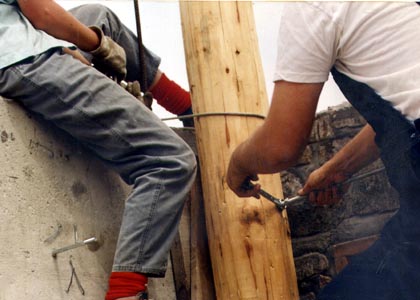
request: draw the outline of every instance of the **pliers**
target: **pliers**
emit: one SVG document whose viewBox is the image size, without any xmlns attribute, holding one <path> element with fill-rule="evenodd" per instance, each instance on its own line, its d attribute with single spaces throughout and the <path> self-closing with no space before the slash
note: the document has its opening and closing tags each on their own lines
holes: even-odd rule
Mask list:
<svg viewBox="0 0 420 300">
<path fill-rule="evenodd" d="M 298 195 L 293 197 L 282 199 L 277 198 L 272 195 L 264 190 L 260 188 L 259 194 L 276 205 L 276 206 L 279 211 L 283 211 L 288 205 L 298 203 L 308 198 L 306 194 L 302 196 Z M 340 183 L 341 185 L 350 183 L 354 181 L 359 180 L 372 175 L 376 174 L 385 170 L 386 168 L 382 167 L 372 171 L 356 176 L 354 176 Z M 252 189 L 254 185 L 253 185 L 249 179 L 243 185 L 243 189 Z"/>
</svg>

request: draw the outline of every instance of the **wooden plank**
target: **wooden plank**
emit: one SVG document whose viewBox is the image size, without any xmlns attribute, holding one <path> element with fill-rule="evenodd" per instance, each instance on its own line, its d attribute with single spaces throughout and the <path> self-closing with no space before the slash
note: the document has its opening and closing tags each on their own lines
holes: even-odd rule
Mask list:
<svg viewBox="0 0 420 300">
<path fill-rule="evenodd" d="M 204 200 L 202 194 L 202 187 L 199 173 L 198 172 L 196 181 L 191 191 L 191 245 L 190 249 L 191 253 L 190 259 L 191 269 L 191 299 L 198 300 L 214 300 L 216 297 L 214 286 L 208 242 L 208 238 L 206 228 L 204 208 Z"/>
<path fill-rule="evenodd" d="M 176 298 L 178 300 L 190 300 L 190 288 L 191 284 L 189 267 L 190 263 L 190 206 L 191 198 L 189 194 L 183 209 L 182 216 L 180 222 L 178 231 L 171 249 L 170 254 Z"/>
<path fill-rule="evenodd" d="M 338 273 L 349 263 L 350 257 L 354 255 L 362 252 L 368 249 L 379 237 L 378 235 L 366 237 L 351 241 L 349 241 L 334 245 L 333 248 L 336 272 Z"/>
<path fill-rule="evenodd" d="M 186 277 L 185 283 L 190 291 L 190 299 L 199 300 L 211 300 L 216 299 L 214 288 L 213 278 L 205 223 L 204 206 L 200 176 L 200 171 L 198 168 L 198 173 L 186 203 L 181 221 L 180 228 L 179 242 L 182 249 L 184 263 L 174 267 L 174 277 L 180 277 L 180 279 L 175 279 L 175 282 L 182 282 L 182 278 Z M 195 138 L 195 130 L 180 128 L 174 128 L 174 131 L 187 142 L 197 156 L 197 150 Z M 177 269 L 183 265 L 185 268 L 178 273 Z M 183 296 L 178 292 L 178 300 Z"/>
<path fill-rule="evenodd" d="M 177 300 L 190 300 L 190 285 L 185 267 L 183 251 L 182 247 L 181 242 L 180 232 L 178 231 L 172 247 L 170 254 L 171 260 L 174 279 L 175 291 Z"/>
<path fill-rule="evenodd" d="M 292 300 L 298 298 L 297 284 L 292 252 L 290 234 L 286 212 L 279 213 L 271 202 L 254 199 L 238 199 L 227 187 L 225 176 L 230 156 L 236 146 L 248 136 L 263 122 L 257 117 L 213 116 L 195 119 L 198 149 L 202 176 L 206 220 L 216 293 L 218 299 L 283 299 Z M 193 110 L 197 113 L 226 112 L 236 112 L 266 114 L 268 106 L 265 84 L 259 55 L 251 1 L 181 1 L 180 6 L 185 50 L 190 88 L 193 100 Z M 261 176 L 260 182 L 265 188 L 280 197 L 283 195 L 278 174 Z"/>
</svg>

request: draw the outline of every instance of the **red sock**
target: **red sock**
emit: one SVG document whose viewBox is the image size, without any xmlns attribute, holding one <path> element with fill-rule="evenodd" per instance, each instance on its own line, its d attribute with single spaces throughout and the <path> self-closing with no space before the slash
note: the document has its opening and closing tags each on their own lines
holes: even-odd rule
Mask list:
<svg viewBox="0 0 420 300">
<path fill-rule="evenodd" d="M 154 87 L 150 91 L 153 95 L 153 96 L 157 101 L 159 105 L 160 105 L 170 112 L 177 115 L 184 113 L 187 109 L 191 107 L 191 100 L 190 93 L 186 91 L 175 82 L 168 79 L 164 73 Z"/>
<path fill-rule="evenodd" d="M 136 296 L 138 293 L 146 290 L 146 286 L 148 279 L 145 275 L 139 273 L 129 272 L 112 272 L 109 281 L 109 286 L 108 291 L 106 295 L 105 300 L 113 300 L 125 297 Z"/>
</svg>

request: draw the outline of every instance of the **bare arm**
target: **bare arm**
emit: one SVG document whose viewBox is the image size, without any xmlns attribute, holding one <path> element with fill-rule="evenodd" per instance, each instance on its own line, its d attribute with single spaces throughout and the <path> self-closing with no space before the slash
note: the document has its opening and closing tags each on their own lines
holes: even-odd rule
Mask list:
<svg viewBox="0 0 420 300">
<path fill-rule="evenodd" d="M 376 145 L 374 140 L 375 136 L 375 133 L 370 125 L 367 125 L 349 142 L 330 160 L 325 165 L 326 168 L 350 176 L 369 164 L 379 158 L 379 150 Z"/>
<path fill-rule="evenodd" d="M 269 173 L 275 173 L 288 168 L 294 165 L 306 145 L 312 126 L 319 97 L 323 84 L 321 83 L 295 83 L 280 81 L 275 84 L 270 110 L 266 119 L 262 126 L 257 129 L 246 141 L 239 145 L 232 155 L 229 165 L 227 176 L 227 182 L 229 186 L 237 195 L 242 197 L 257 196 L 258 186 L 250 191 L 245 190 L 240 186 L 249 178 L 256 180 L 258 174 Z"/>
<path fill-rule="evenodd" d="M 91 51 L 95 49 L 99 46 L 100 40 L 96 33 L 80 22 L 53 0 L 17 0 L 18 4 L 23 14 L 25 15 L 35 28 L 39 29 L 59 39 L 65 40 L 74 44 L 80 49 L 86 51 Z"/>
<path fill-rule="evenodd" d="M 341 196 L 335 189 L 334 184 L 341 182 L 348 178 L 353 174 L 374 161 L 379 158 L 379 151 L 374 141 L 375 133 L 370 125 L 367 125 L 348 143 L 332 158 L 321 167 L 311 173 L 303 188 L 299 193 L 302 195 L 310 193 L 310 200 L 319 204 L 330 204 L 338 201 Z M 320 191 L 316 193 L 311 193 L 314 191 Z"/>
</svg>

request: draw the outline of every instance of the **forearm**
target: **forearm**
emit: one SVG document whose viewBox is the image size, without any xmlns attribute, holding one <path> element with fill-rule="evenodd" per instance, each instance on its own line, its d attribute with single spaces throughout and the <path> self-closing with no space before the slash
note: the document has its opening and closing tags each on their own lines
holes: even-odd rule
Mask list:
<svg viewBox="0 0 420 300">
<path fill-rule="evenodd" d="M 366 125 L 352 140 L 348 143 L 330 160 L 322 167 L 330 170 L 334 170 L 334 173 L 341 173 L 350 176 L 379 158 L 379 150 L 374 141 L 375 133 L 370 125 Z"/>
<path fill-rule="evenodd" d="M 84 51 L 91 51 L 97 48 L 100 42 L 96 33 L 81 23 L 54 1 L 50 0 L 18 0 L 19 6 L 22 12 L 28 19 L 32 23 L 34 27 L 47 33 L 59 39 L 65 40 L 74 44 L 80 49 Z"/>
<path fill-rule="evenodd" d="M 243 189 L 243 183 L 249 180 L 258 181 L 258 174 L 276 173 L 288 168 L 294 164 L 300 155 L 306 144 L 312 125 L 315 113 L 317 102 L 323 85 L 322 83 L 304 84 L 280 81 L 275 84 L 274 91 L 269 113 L 264 123 L 253 133 L 251 137 L 237 147 L 233 153 L 230 161 L 227 173 L 227 182 L 229 186 L 238 196 L 245 197 L 253 196 L 258 197 L 258 184 L 251 190 Z"/>
<path fill-rule="evenodd" d="M 268 131 L 264 127 L 264 125 L 257 129 L 249 139 L 239 145 L 233 153 L 232 157 L 237 163 L 239 168 L 251 174 L 265 174 L 276 173 L 291 167 L 299 156 L 299 152 L 297 152 L 292 155 L 285 153 L 285 149 L 287 149 L 287 142 L 284 143 L 285 147 L 283 149 L 279 149 L 278 144 L 270 141 L 272 141 L 272 137 L 267 136 Z"/>
<path fill-rule="evenodd" d="M 237 156 L 240 164 L 252 173 L 258 174 L 275 173 L 279 172 L 288 168 L 295 164 L 305 147 L 312 127 L 319 95 L 322 89 L 323 83 L 309 84 L 300 84 L 288 82 L 277 82 L 274 87 L 273 96 L 269 113 L 263 125 L 256 130 L 249 139 L 240 145 L 233 155 Z"/>
</svg>

